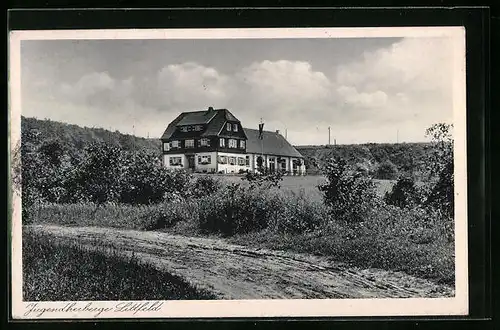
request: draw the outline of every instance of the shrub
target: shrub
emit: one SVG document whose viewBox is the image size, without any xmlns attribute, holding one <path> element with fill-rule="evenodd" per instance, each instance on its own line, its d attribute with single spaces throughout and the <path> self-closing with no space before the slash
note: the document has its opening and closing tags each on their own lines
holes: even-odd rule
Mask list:
<svg viewBox="0 0 500 330">
<path fill-rule="evenodd" d="M 366 217 L 366 213 L 377 202 L 377 198 L 373 181 L 362 173 L 350 170 L 345 160 L 338 158 L 333 158 L 323 170 L 326 177 L 326 183 L 317 186 L 323 194 L 323 199 L 326 205 L 328 206 L 333 217 L 338 220 L 350 223 L 363 221 Z"/>
<path fill-rule="evenodd" d="M 197 202 L 189 199 L 180 199 L 175 201 L 158 205 L 155 206 L 148 215 L 148 222 L 140 229 L 151 230 L 156 230 L 169 228 L 181 222 L 189 222 L 198 217 L 198 206 Z"/>
<path fill-rule="evenodd" d="M 264 168 L 260 168 L 258 173 L 248 171 L 242 180 L 249 182 L 251 189 L 257 188 L 273 188 L 275 187 L 280 188 L 280 184 L 283 179 L 283 173 L 279 171 L 274 172 L 270 172 Z"/>
<path fill-rule="evenodd" d="M 376 177 L 379 179 L 387 180 L 391 180 L 395 178 L 397 176 L 398 170 L 394 163 L 393 164 L 390 160 L 386 160 L 378 166 L 376 173 Z"/>
<path fill-rule="evenodd" d="M 397 181 L 392 188 L 390 192 L 386 192 L 384 197 L 384 201 L 388 204 L 397 206 L 403 208 L 412 206 L 417 205 L 422 203 L 422 199 L 421 194 L 419 190 L 416 186 L 414 181 L 412 177 L 401 176 Z"/>
<path fill-rule="evenodd" d="M 272 227 L 275 231 L 289 233 L 301 233 L 314 230 L 323 225 L 328 218 L 328 210 L 322 202 L 310 197 L 305 194 L 303 188 L 298 194 L 293 191 L 286 191 L 282 193 L 281 201 L 282 205 L 281 211 L 276 219 L 271 219 Z"/>
<path fill-rule="evenodd" d="M 216 192 L 220 189 L 222 185 L 219 179 L 206 175 L 203 175 L 195 177 L 189 188 L 190 190 L 189 195 L 195 198 L 199 198 L 205 196 L 210 195 Z"/>
<path fill-rule="evenodd" d="M 279 196 L 271 191 L 246 188 L 234 183 L 220 190 L 214 194 L 203 197 L 199 200 L 199 228 L 205 231 L 219 233 L 226 235 L 232 235 L 236 233 L 243 233 L 260 230 L 267 227 L 270 219 L 276 219 L 281 209 L 282 204 L 280 202 Z"/>
</svg>

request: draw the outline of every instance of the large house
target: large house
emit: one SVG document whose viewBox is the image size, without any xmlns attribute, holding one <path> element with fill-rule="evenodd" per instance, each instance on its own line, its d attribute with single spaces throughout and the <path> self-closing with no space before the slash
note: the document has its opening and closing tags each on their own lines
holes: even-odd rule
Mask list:
<svg viewBox="0 0 500 330">
<path fill-rule="evenodd" d="M 262 131 L 262 133 L 257 129 L 244 128 L 239 120 L 227 109 L 215 109 L 211 107 L 206 110 L 181 113 L 177 118 L 170 123 L 161 137 L 164 167 L 190 169 L 195 172 L 216 173 L 231 173 L 256 172 L 265 167 L 269 172 L 282 171 L 289 174 L 298 175 L 305 175 L 305 169 L 303 157 L 279 132 Z"/>
</svg>

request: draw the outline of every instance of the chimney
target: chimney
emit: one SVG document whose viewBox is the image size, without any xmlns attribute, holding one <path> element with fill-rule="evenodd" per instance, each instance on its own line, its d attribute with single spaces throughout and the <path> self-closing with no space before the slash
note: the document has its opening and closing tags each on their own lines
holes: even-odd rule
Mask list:
<svg viewBox="0 0 500 330">
<path fill-rule="evenodd" d="M 276 130 L 276 133 L 279 134 L 280 134 L 280 130 Z"/>
<path fill-rule="evenodd" d="M 206 114 L 210 114 L 213 110 L 214 111 L 213 107 L 209 107 L 206 113 Z"/>
</svg>

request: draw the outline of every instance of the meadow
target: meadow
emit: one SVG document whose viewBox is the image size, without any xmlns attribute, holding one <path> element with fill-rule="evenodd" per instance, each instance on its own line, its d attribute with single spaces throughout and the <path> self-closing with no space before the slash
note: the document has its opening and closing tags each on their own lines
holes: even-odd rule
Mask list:
<svg viewBox="0 0 500 330">
<path fill-rule="evenodd" d="M 55 242 L 46 236 L 29 232 L 23 232 L 23 301 L 64 301 L 107 300 L 172 300 L 215 299 L 212 294 L 192 286 L 181 278 L 156 269 L 148 264 L 141 263 L 136 257 L 127 258 L 119 255 L 114 251 L 107 251 L 103 248 L 95 250 L 91 250 L 75 243 L 59 241 Z"/>
<path fill-rule="evenodd" d="M 38 141 L 39 133 L 24 130 L 22 134 L 25 142 L 17 153 L 22 158 L 23 168 L 13 171 L 14 182 L 22 183 L 23 224 L 37 224 L 50 223 L 71 226 L 96 226 L 170 232 L 187 236 L 210 236 L 254 247 L 265 247 L 320 255 L 361 268 L 378 268 L 403 272 L 447 284 L 454 284 L 453 161 L 451 143 L 437 142 L 432 156 L 437 161 L 429 162 L 428 176 L 433 179 L 424 182 L 410 172 L 399 175 L 396 180 L 383 180 L 343 158 L 332 158 L 322 166 L 322 176 L 277 176 L 273 174 L 249 174 L 245 176 L 194 175 L 183 171 L 170 171 L 165 169 L 157 155 L 142 151 L 126 150 L 117 145 L 100 142 L 92 142 L 74 155 L 65 151 L 64 146 L 56 140 Z M 75 259 L 86 260 L 84 254 L 74 254 Z M 437 125 L 437 129 L 441 132 L 443 126 Z M 53 267 L 63 267 L 61 262 Z"/>
</svg>

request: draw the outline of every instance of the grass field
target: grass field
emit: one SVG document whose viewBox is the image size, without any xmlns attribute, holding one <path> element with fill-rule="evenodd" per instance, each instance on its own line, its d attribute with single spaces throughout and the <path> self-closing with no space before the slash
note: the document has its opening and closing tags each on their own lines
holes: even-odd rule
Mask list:
<svg viewBox="0 0 500 330">
<path fill-rule="evenodd" d="M 109 251 L 91 250 L 73 243 L 57 241 L 38 233 L 24 232 L 23 237 L 23 297 L 25 301 L 55 301 L 106 300 L 146 300 L 213 299 L 214 295 L 194 287 L 181 278 L 159 270 L 148 264 L 144 264 L 133 258 L 125 258 Z"/>
<path fill-rule="evenodd" d="M 320 175 L 308 175 L 304 176 L 284 176 L 280 185 L 282 189 L 295 191 L 297 193 L 303 190 L 305 194 L 320 200 L 321 196 L 320 192 L 317 187 L 320 184 L 325 182 L 325 177 Z M 376 188 L 380 196 L 382 196 L 387 192 L 391 190 L 396 180 L 383 180 L 373 179 L 374 183 L 376 184 Z M 243 183 L 242 176 L 236 175 L 216 175 L 222 181 L 238 183 Z"/>
</svg>

